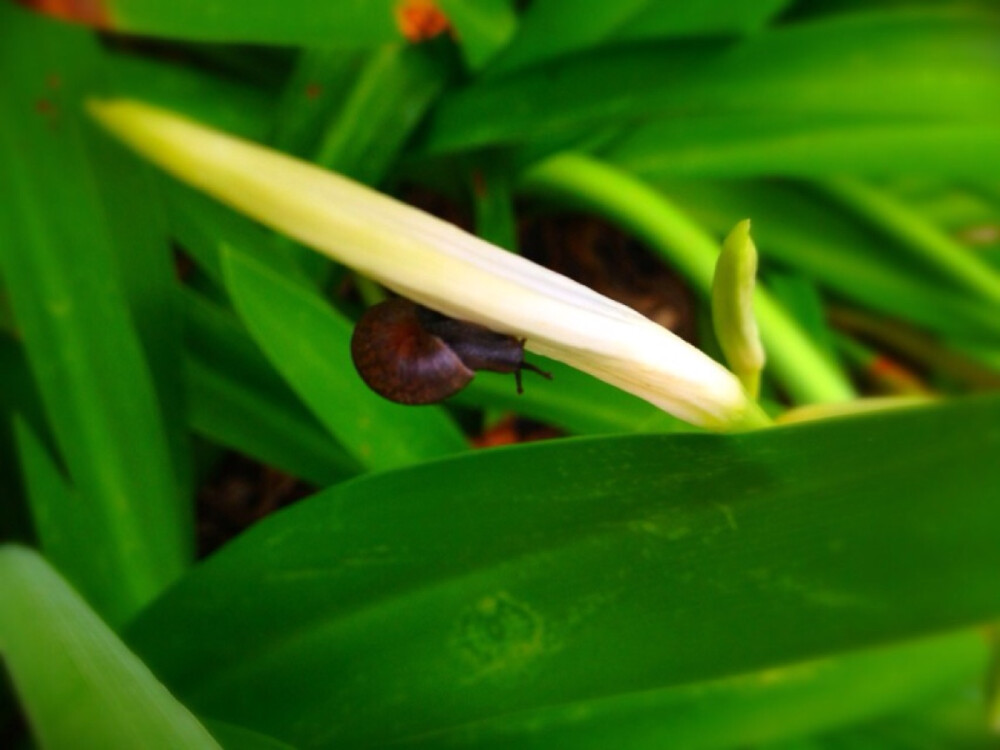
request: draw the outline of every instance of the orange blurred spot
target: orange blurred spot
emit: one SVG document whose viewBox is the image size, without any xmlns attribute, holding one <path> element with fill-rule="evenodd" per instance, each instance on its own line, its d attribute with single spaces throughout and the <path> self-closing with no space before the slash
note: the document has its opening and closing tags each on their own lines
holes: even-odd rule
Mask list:
<svg viewBox="0 0 1000 750">
<path fill-rule="evenodd" d="M 395 13 L 397 24 L 404 37 L 412 42 L 418 42 L 433 38 L 450 29 L 450 21 L 432 0 L 402 0 L 396 5 Z"/>
<path fill-rule="evenodd" d="M 872 360 L 867 369 L 870 376 L 888 390 L 900 393 L 925 393 L 929 390 L 914 373 L 896 361 L 884 355 L 879 355 Z"/>
<path fill-rule="evenodd" d="M 880 376 L 892 376 L 907 372 L 892 360 L 887 357 L 881 355 L 876 357 L 871 362 L 869 366 L 869 370 L 873 375 Z"/>
<path fill-rule="evenodd" d="M 481 199 L 485 198 L 488 194 L 488 186 L 485 178 L 481 171 L 477 169 L 472 172 L 472 183 L 473 189 L 477 197 Z"/>
<path fill-rule="evenodd" d="M 480 448 L 497 447 L 497 446 L 514 444 L 521 441 L 513 419 L 507 419 L 486 431 L 481 435 L 472 439 L 473 447 Z"/>
<path fill-rule="evenodd" d="M 41 13 L 62 19 L 104 29 L 112 28 L 110 15 L 101 0 L 17 0 L 23 5 Z"/>
<path fill-rule="evenodd" d="M 308 99 L 313 100 L 319 97 L 322 92 L 322 87 L 319 83 L 311 82 L 305 87 L 305 95 Z"/>
</svg>

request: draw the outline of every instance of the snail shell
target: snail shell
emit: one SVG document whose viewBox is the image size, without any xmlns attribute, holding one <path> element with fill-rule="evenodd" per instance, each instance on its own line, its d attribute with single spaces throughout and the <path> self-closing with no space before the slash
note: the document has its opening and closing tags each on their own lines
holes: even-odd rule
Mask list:
<svg viewBox="0 0 1000 750">
<path fill-rule="evenodd" d="M 376 305 L 366 311 L 357 324 L 351 340 L 351 355 L 358 373 L 370 388 L 387 399 L 407 405 L 428 404 L 443 400 L 465 387 L 473 379 L 476 369 L 515 374 L 519 392 L 521 369 L 531 369 L 547 377 L 551 375 L 524 361 L 524 341 L 511 336 L 497 333 L 479 325 L 449 318 L 402 298 L 394 298 Z"/>
</svg>

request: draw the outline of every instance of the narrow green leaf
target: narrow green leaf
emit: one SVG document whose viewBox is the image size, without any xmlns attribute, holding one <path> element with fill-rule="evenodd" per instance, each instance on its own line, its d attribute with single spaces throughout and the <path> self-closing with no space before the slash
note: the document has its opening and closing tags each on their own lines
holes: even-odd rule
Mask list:
<svg viewBox="0 0 1000 750">
<path fill-rule="evenodd" d="M 516 29 L 517 21 L 513 0 L 439 0 L 441 8 L 447 16 L 453 27 L 467 65 L 474 70 L 481 68 L 501 49 L 506 45 Z"/>
<path fill-rule="evenodd" d="M 935 277 L 950 285 L 960 294 L 973 294 L 993 305 L 1000 305 L 1000 274 L 972 252 L 947 235 L 918 213 L 886 192 L 860 181 L 848 178 L 837 178 L 821 182 L 821 189 L 878 228 L 882 232 L 899 240 L 900 246 L 908 249 L 915 260 L 929 266 Z"/>
<path fill-rule="evenodd" d="M 780 261 L 848 300 L 858 302 L 872 309 L 908 320 L 934 332 L 993 340 L 1000 334 L 1000 326 L 992 309 L 977 301 L 953 295 L 912 265 L 902 261 L 892 244 L 850 216 L 839 211 L 801 185 L 753 181 L 746 182 L 688 181 L 656 184 L 694 218 L 716 232 L 722 233 L 743 215 L 754 218 L 755 236 L 764 261 Z"/>
<path fill-rule="evenodd" d="M 311 157 L 316 151 L 321 133 L 329 120 L 341 106 L 356 82 L 359 72 L 372 55 L 374 50 L 363 48 L 322 46 L 301 49 L 290 74 L 283 85 L 281 95 L 274 109 L 270 142 L 277 148 L 303 158 Z"/>
<path fill-rule="evenodd" d="M 359 472 L 361 466 L 347 454 L 297 401 L 272 397 L 249 386 L 230 373 L 218 371 L 192 357 L 186 364 L 188 391 L 188 422 L 192 430 L 216 444 L 232 449 L 319 486 L 327 486 Z"/>
<path fill-rule="evenodd" d="M 154 385 L 180 496 L 186 499 L 191 493 L 191 466 L 184 414 L 182 360 L 182 338 L 179 291 L 161 196 L 157 189 L 157 175 L 118 142 L 98 135 L 89 149 L 89 157 L 95 173 L 98 197 L 107 210 L 105 214 L 122 288 Z M 183 533 L 191 535 L 194 529 L 190 525 Z"/>
<path fill-rule="evenodd" d="M 629 170 L 653 180 L 683 177 L 744 177 L 762 175 L 801 177 L 824 177 L 834 174 L 880 176 L 909 173 L 955 177 L 991 177 L 990 165 L 1000 159 L 1000 136 L 995 118 L 970 123 L 908 118 L 857 117 L 846 119 L 826 113 L 808 117 L 793 117 L 761 111 L 743 113 L 653 120 L 630 128 L 601 152 L 602 156 Z"/>
<path fill-rule="evenodd" d="M 188 59 L 177 61 L 150 58 L 123 52 L 105 52 L 111 89 L 118 95 L 140 98 L 183 113 L 195 119 L 254 140 L 262 139 L 265 134 L 273 101 L 269 93 L 226 76 L 216 75 L 201 70 Z"/>
<path fill-rule="evenodd" d="M 400 43 L 386 46 L 371 55 L 361 69 L 342 106 L 324 129 L 314 159 L 318 164 L 370 185 L 378 185 L 398 157 L 402 147 L 451 76 L 451 72 L 444 58 L 425 48 Z"/>
<path fill-rule="evenodd" d="M 552 387 L 537 381 L 529 374 L 525 374 L 524 392 L 519 395 L 508 377 L 485 372 L 479 373 L 469 386 L 454 397 L 456 403 L 477 407 L 489 406 L 518 413 L 581 435 L 627 432 L 665 432 L 695 429 L 643 400 L 562 363 L 535 355 L 528 355 L 532 362 L 553 376 Z"/>
<path fill-rule="evenodd" d="M 0 334 L 0 540 L 9 541 L 32 542 L 37 538 L 27 501 L 26 489 L 23 485 L 15 432 L 15 418 L 36 434 L 43 436 L 46 447 L 52 446 L 54 442 L 46 424 L 41 401 L 22 346 L 4 334 Z"/>
<path fill-rule="evenodd" d="M 834 358 L 833 333 L 827 319 L 827 313 L 822 296 L 814 283 L 800 274 L 770 270 L 767 274 L 766 283 L 771 292 L 804 329 L 810 338 L 828 358 Z"/>
<path fill-rule="evenodd" d="M 430 123 L 424 147 L 431 151 L 448 151 L 524 141 L 570 133 L 591 133 L 596 126 L 661 118 L 687 122 L 693 129 L 705 118 L 722 123 L 735 116 L 732 127 L 738 130 L 741 117 L 765 116 L 793 125 L 802 121 L 946 123 L 986 125 L 1000 120 L 1000 67 L 996 63 L 996 41 L 1000 19 L 993 9 L 951 5 L 890 11 L 883 9 L 785 25 L 754 34 L 735 44 L 704 40 L 626 45 L 558 61 L 500 79 L 477 82 L 443 100 Z"/>
<path fill-rule="evenodd" d="M 471 167 L 469 174 L 469 186 L 474 213 L 476 234 L 491 243 L 512 251 L 518 251 L 517 223 L 513 203 L 513 189 L 509 158 L 504 153 L 488 153 L 479 156 Z"/>
<path fill-rule="evenodd" d="M 4 167 L 0 172 L 0 266 L 7 282 L 10 299 L 55 437 L 73 484 L 95 520 L 96 533 L 75 536 L 77 565 L 66 571 L 108 620 L 120 622 L 177 576 L 190 555 L 188 510 L 182 505 L 152 379 L 123 293 L 113 243 L 116 237 L 107 215 L 112 209 L 97 191 L 91 139 L 100 137 L 82 117 L 80 93 L 94 91 L 98 51 L 89 33 L 43 19 L 8 3 L 0 7 L 0 25 L 6 33 L 0 49 L 0 75 L 7 83 L 0 91 L 0 150 Z M 94 557 L 101 559 L 104 573 L 83 580 L 82 573 L 95 571 Z"/>
<path fill-rule="evenodd" d="M 298 256 L 294 248 L 277 240 L 269 231 L 245 216 L 175 180 L 165 178 L 162 182 L 172 234 L 181 246 L 195 261 L 201 270 L 221 288 L 224 282 L 220 257 L 223 245 L 233 248 L 273 269 L 287 278 L 309 284 L 298 263 Z"/>
<path fill-rule="evenodd" d="M 539 0 L 528 7 L 522 18 L 516 35 L 509 45 L 485 72 L 489 77 L 507 73 L 584 49 L 599 42 L 648 4 L 650 0 L 629 0 L 613 3 L 601 2 L 597 0 L 579 0 L 572 5 L 548 0 Z"/>
<path fill-rule="evenodd" d="M 693 0 L 682 5 L 648 2 L 640 11 L 629 18 L 614 34 L 615 42 L 636 41 L 665 37 L 743 33 L 759 30 L 770 19 L 786 6 L 791 4 L 790 0 L 761 0 L 757 2 L 734 4 L 725 0 Z"/>
<path fill-rule="evenodd" d="M 352 456 L 364 466 L 376 469 L 394 467 L 465 450 L 466 441 L 448 416 L 439 407 L 407 407 L 389 402 L 370 391 L 357 374 L 350 357 L 351 325 L 316 294 L 297 287 L 256 262 L 227 250 L 223 259 L 227 287 L 237 309 L 258 345 L 303 401 Z"/>
<path fill-rule="evenodd" d="M 72 584 L 75 579 L 85 584 L 102 576 L 112 575 L 107 557 L 98 552 L 88 557 L 80 555 L 78 538 L 100 538 L 101 532 L 99 520 L 70 484 L 46 448 L 33 431 L 20 417 L 16 417 L 13 424 L 18 456 L 32 514 L 33 525 L 40 544 L 54 564 L 60 569 L 68 571 L 67 577 Z"/>
<path fill-rule="evenodd" d="M 210 735 L 100 619 L 79 596 L 38 554 L 20 546 L 0 546 L 0 585 L 5 593 L 0 599 L 0 651 L 41 747 L 47 750 L 70 748 L 100 748 L 108 750 L 199 748 L 220 748 Z"/>
<path fill-rule="evenodd" d="M 372 747 L 571 703 L 587 704 L 790 663 L 989 621 L 999 616 L 1000 512 L 993 489 L 1000 483 L 1000 400 L 994 397 L 732 435 L 667 435 L 555 441 L 473 454 L 405 470 L 370 475 L 320 494 L 260 523 L 206 562 L 141 615 L 130 632 L 131 642 L 197 710 L 302 745 Z M 178 640 L 170 634 L 195 630 L 200 638 Z"/>
<path fill-rule="evenodd" d="M 359 472 L 362 468 L 329 434 L 275 372 L 234 316 L 189 291 L 184 298 L 188 356 L 186 363 L 188 390 L 188 418 L 193 429 L 214 442 L 234 449 L 321 486 L 325 486 Z"/>
<path fill-rule="evenodd" d="M 505 74 L 571 54 L 584 52 L 606 42 L 634 41 L 677 36 L 746 31 L 757 28 L 781 7 L 787 4 L 787 0 L 734 4 L 725 0 L 694 0 L 683 4 L 630 0 L 610 3 L 599 0 L 577 0 L 573 3 L 545 0 L 536 0 L 526 10 L 513 41 L 487 69 L 487 75 Z"/>
</svg>

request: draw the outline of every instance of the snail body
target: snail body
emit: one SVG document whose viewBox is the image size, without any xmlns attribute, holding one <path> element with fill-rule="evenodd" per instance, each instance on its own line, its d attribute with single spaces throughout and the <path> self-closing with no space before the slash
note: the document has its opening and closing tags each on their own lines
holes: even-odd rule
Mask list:
<svg viewBox="0 0 1000 750">
<path fill-rule="evenodd" d="M 468 385 L 478 369 L 515 374 L 518 392 L 522 392 L 520 375 L 523 369 L 530 369 L 548 378 L 552 377 L 524 360 L 524 341 L 508 335 L 497 333 L 479 325 L 447 317 L 402 298 L 395 298 L 383 302 L 367 310 L 358 322 L 351 339 L 352 360 L 360 376 L 373 391 L 390 400 L 407 405 L 429 404 L 445 399 Z"/>
</svg>

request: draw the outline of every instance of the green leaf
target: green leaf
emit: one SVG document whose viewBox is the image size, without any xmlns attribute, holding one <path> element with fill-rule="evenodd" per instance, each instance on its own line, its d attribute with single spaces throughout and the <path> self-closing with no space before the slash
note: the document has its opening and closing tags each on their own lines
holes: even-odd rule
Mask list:
<svg viewBox="0 0 1000 750">
<path fill-rule="evenodd" d="M 800 177 L 826 177 L 832 174 L 883 176 L 902 172 L 952 177 L 991 177 L 990 165 L 1000 159 L 1000 138 L 995 117 L 972 123 L 908 118 L 841 118 L 830 112 L 798 117 L 761 111 L 654 120 L 629 129 L 602 151 L 602 156 L 649 179 L 688 177 L 742 177 L 765 175 Z"/>
<path fill-rule="evenodd" d="M 575 703 L 584 722 L 589 706 L 660 690 L 990 621 L 999 615 L 1000 509 L 993 490 L 1000 482 L 1000 400 L 992 397 L 726 436 L 684 434 L 556 441 L 460 456 L 452 460 L 364 477 L 321 493 L 252 528 L 202 565 L 139 617 L 129 639 L 175 689 L 201 712 L 311 747 L 375 746 Z M 178 639 L 171 634 L 194 631 L 198 639 Z"/>
<path fill-rule="evenodd" d="M 46 447 L 52 447 L 53 441 L 45 421 L 42 405 L 22 346 L 4 334 L 0 334 L 0 499 L 0 540 L 29 542 L 37 537 L 32 521 L 22 480 L 14 426 L 16 420 L 44 438 Z"/>
<path fill-rule="evenodd" d="M 186 360 L 188 417 L 192 429 L 212 441 L 236 450 L 321 486 L 331 484 L 361 471 L 361 467 L 329 434 L 276 373 L 233 315 L 190 291 L 184 296 L 188 351 Z"/>
<path fill-rule="evenodd" d="M 194 56 L 189 48 L 182 60 L 155 59 L 121 51 L 105 53 L 111 90 L 118 95 L 137 98 L 174 110 L 223 130 L 254 140 L 260 140 L 265 136 L 270 110 L 273 106 L 272 97 L 266 92 L 236 80 L 231 76 L 213 75 L 199 69 L 190 58 Z"/>
<path fill-rule="evenodd" d="M 180 494 L 184 499 L 191 494 L 191 468 L 184 412 L 182 338 L 179 290 L 161 196 L 157 189 L 157 175 L 116 140 L 102 137 L 94 140 L 89 156 L 95 172 L 98 197 L 107 210 L 105 214 L 122 288 L 153 382 Z M 185 532 L 192 533 L 190 526 Z"/>
<path fill-rule="evenodd" d="M 278 240 L 265 228 L 230 208 L 175 180 L 165 178 L 162 182 L 172 232 L 174 237 L 210 279 L 220 286 L 224 285 L 220 255 L 224 245 L 238 249 L 240 253 L 256 259 L 286 277 L 305 284 L 309 283 L 298 263 L 296 249 Z"/>
<path fill-rule="evenodd" d="M 513 0 L 439 0 L 441 8 L 447 16 L 454 28 L 454 34 L 460 44 L 463 55 L 468 66 L 474 70 L 481 68 L 505 45 L 514 33 L 517 23 Z"/>
<path fill-rule="evenodd" d="M 491 76 L 508 73 L 572 54 L 584 52 L 604 42 L 633 41 L 687 35 L 710 34 L 722 32 L 741 32 L 757 28 L 782 6 L 787 4 L 787 0 L 734 4 L 725 0 L 693 0 L 681 4 L 631 0 L 610 3 L 603 0 L 581 0 L 571 3 L 548 0 L 536 0 L 526 10 L 514 39 L 485 72 Z"/>
<path fill-rule="evenodd" d="M 115 635 L 46 561 L 33 551 L 17 546 L 0 546 L 0 587 L 5 593 L 0 599 L 0 651 L 41 747 L 50 750 L 69 748 L 101 748 L 105 750 L 200 748 L 220 748 L 194 716 L 169 693 L 150 671 Z"/>
<path fill-rule="evenodd" d="M 376 51 L 365 48 L 319 46 L 302 49 L 299 53 L 291 72 L 285 80 L 278 102 L 274 108 L 271 141 L 274 147 L 306 159 L 315 152 L 320 135 L 329 119 L 335 115 L 350 93 L 362 68 Z"/>
<path fill-rule="evenodd" d="M 360 71 L 348 95 L 323 132 L 314 159 L 318 164 L 370 185 L 378 185 L 399 156 L 403 146 L 430 106 L 437 98 L 451 76 L 451 71 L 443 56 L 434 54 L 424 47 L 398 44 L 386 46 L 372 54 Z"/>
<path fill-rule="evenodd" d="M 743 118 L 768 117 L 770 122 L 793 124 L 810 121 L 869 124 L 891 122 L 990 125 L 1000 120 L 1000 68 L 996 63 L 996 41 L 1000 19 L 992 9 L 949 6 L 850 14 L 772 28 L 733 44 L 703 40 L 622 46 L 562 60 L 499 79 L 477 82 L 443 100 L 430 123 L 424 146 L 428 151 L 448 151 L 517 142 L 571 133 L 584 136 L 599 126 L 649 120 L 654 117 L 683 122 L 695 130 L 706 117 L 740 131 Z"/>
<path fill-rule="evenodd" d="M 531 748 L 570 747 L 580 750 L 609 748 L 648 748 L 681 747 L 687 750 L 717 750 L 753 746 L 781 738 L 816 732 L 878 716 L 941 694 L 943 690 L 980 679 L 989 657 L 988 647 L 980 634 L 967 631 L 886 648 L 855 652 L 824 660 L 799 663 L 725 679 L 623 695 L 610 699 L 552 706 L 541 710 L 508 715 L 401 742 L 406 748 Z"/>
<path fill-rule="evenodd" d="M 65 6 L 46 0 L 28 0 L 28 4 L 55 15 L 109 30 L 142 36 L 195 41 L 287 45 L 365 46 L 402 40 L 406 36 L 401 12 L 409 3 L 398 0 L 372 0 L 326 4 L 319 8 L 310 0 L 287 0 L 281 3 L 260 2 L 248 3 L 235 0 L 219 0 L 210 6 L 196 0 L 177 0 L 167 3 L 157 0 L 97 0 L 92 3 Z M 446 6 L 460 32 L 459 40 L 468 38 L 472 49 L 466 54 L 476 63 L 509 35 L 514 21 L 508 0 L 447 0 L 440 5 Z M 497 24 L 499 28 L 489 29 L 490 23 Z"/>
<path fill-rule="evenodd" d="M 454 397 L 456 403 L 479 408 L 486 406 L 507 410 L 562 428 L 573 434 L 583 435 L 628 432 L 666 432 L 696 429 L 641 399 L 560 362 L 535 355 L 528 355 L 532 362 L 553 376 L 552 385 L 540 383 L 530 374 L 525 375 L 524 392 L 518 395 L 509 377 L 486 372 L 480 372 L 469 386 Z"/>
<path fill-rule="evenodd" d="M 104 137 L 80 116 L 80 92 L 94 90 L 98 52 L 90 33 L 45 20 L 10 4 L 0 6 L 0 26 L 6 32 L 0 50 L 0 76 L 8 83 L 0 89 L 0 154 L 0 261 L 12 306 L 55 438 L 73 484 L 94 519 L 94 534 L 65 530 L 73 539 L 75 563 L 65 571 L 110 622 L 120 622 L 177 576 L 190 556 L 188 509 L 183 507 L 152 377 L 123 291 L 114 242 L 119 238 L 107 212 L 114 210 L 96 189 L 99 172 L 94 164 L 94 139 Z"/>
<path fill-rule="evenodd" d="M 725 232 L 735 221 L 744 216 L 753 216 L 754 233 L 763 262 L 780 261 L 847 299 L 949 336 L 961 335 L 993 340 L 1000 334 L 1000 325 L 990 306 L 950 292 L 911 261 L 890 242 L 800 184 L 762 181 L 684 181 L 658 184 L 661 190 L 699 221 L 718 233 Z"/>
<path fill-rule="evenodd" d="M 235 725 L 208 719 L 201 719 L 222 746 L 228 750 L 296 750 L 293 746 L 262 734 Z"/>
<path fill-rule="evenodd" d="M 522 186 L 530 193 L 558 200 L 574 208 L 590 211 L 616 222 L 647 243 L 650 249 L 661 255 L 705 297 L 710 296 L 714 270 L 719 251 L 717 241 L 701 226 L 673 203 L 663 192 L 623 171 L 582 154 L 568 152 L 555 155 L 533 166 L 523 175 Z M 852 397 L 853 389 L 846 377 L 813 343 L 799 326 L 765 289 L 758 289 L 754 297 L 754 311 L 768 356 L 770 369 L 797 403 L 846 401 Z M 734 220 L 745 219 L 749 212 Z"/>
<path fill-rule="evenodd" d="M 352 456 L 366 467 L 375 469 L 390 468 L 465 450 L 466 441 L 453 423 L 439 407 L 407 407 L 389 402 L 370 391 L 357 374 L 350 357 L 351 324 L 314 293 L 296 286 L 255 261 L 227 250 L 223 254 L 223 263 L 228 290 L 238 311 L 258 345 L 303 401 Z"/>
</svg>

